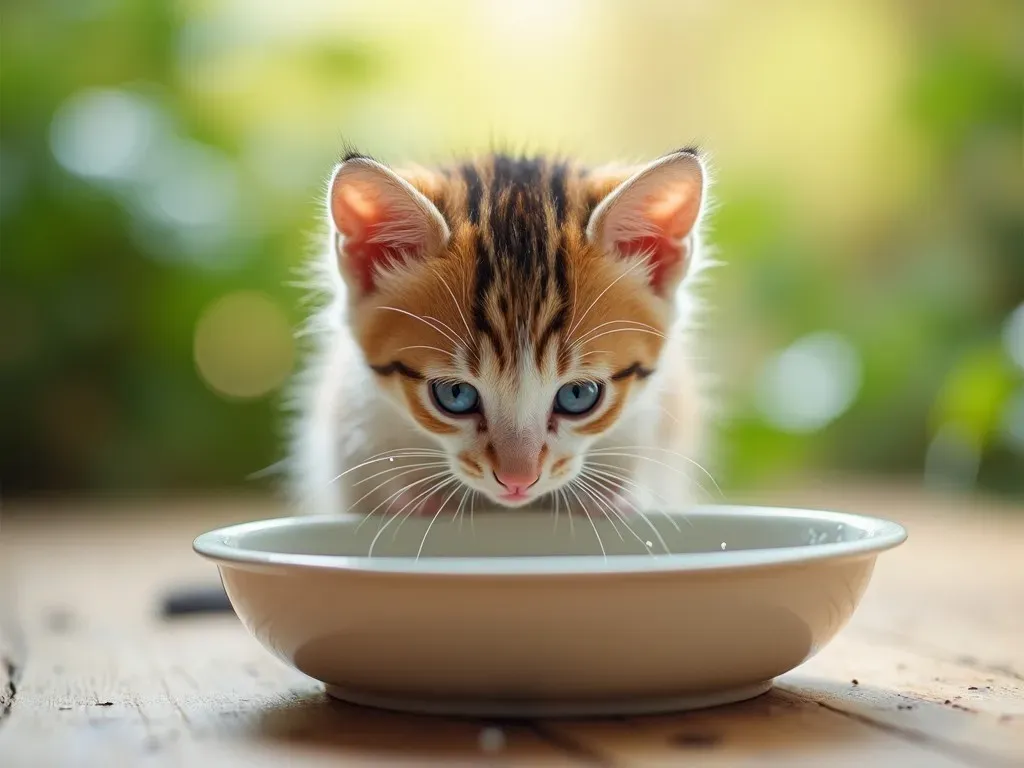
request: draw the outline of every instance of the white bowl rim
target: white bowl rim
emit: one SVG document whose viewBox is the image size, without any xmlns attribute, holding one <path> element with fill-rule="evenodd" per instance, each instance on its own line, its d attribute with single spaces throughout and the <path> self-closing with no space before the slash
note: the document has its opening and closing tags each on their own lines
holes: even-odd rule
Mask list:
<svg viewBox="0 0 1024 768">
<path fill-rule="evenodd" d="M 903 525 L 885 519 L 851 513 L 797 508 L 716 504 L 699 506 L 685 510 L 685 516 L 721 516 L 738 513 L 771 518 L 794 518 L 811 523 L 832 523 L 863 531 L 867 534 L 861 539 L 769 548 L 695 553 L 603 556 L 599 554 L 509 557 L 381 557 L 284 553 L 241 548 L 237 543 L 240 538 L 254 532 L 292 526 L 309 527 L 349 522 L 363 518 L 353 514 L 300 515 L 241 523 L 203 533 L 194 540 L 193 548 L 196 553 L 221 565 L 280 568 L 294 568 L 355 573 L 453 577 L 462 578 L 489 576 L 585 576 L 726 571 L 808 563 L 817 561 L 872 556 L 902 544 L 908 536 Z"/>
</svg>

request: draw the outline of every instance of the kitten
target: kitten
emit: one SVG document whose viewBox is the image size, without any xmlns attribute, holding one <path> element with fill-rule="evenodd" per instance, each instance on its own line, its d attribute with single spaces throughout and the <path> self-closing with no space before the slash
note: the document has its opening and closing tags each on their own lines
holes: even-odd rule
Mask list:
<svg viewBox="0 0 1024 768">
<path fill-rule="evenodd" d="M 521 507 L 539 502 L 599 515 L 688 503 L 704 405 L 691 350 L 692 283 L 703 265 L 701 222 L 708 205 L 708 171 L 699 151 L 684 148 L 644 166 L 591 169 L 560 159 L 490 155 L 435 169 L 394 170 L 362 154 L 349 153 L 334 170 L 326 199 L 330 236 L 323 271 L 329 300 L 314 319 L 314 360 L 298 381 L 289 483 L 302 512 L 454 515 L 470 507 Z"/>
</svg>

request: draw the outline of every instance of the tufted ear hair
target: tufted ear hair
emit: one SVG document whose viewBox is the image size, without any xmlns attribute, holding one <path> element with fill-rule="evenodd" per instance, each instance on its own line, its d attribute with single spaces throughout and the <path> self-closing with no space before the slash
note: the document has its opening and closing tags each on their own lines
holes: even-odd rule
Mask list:
<svg viewBox="0 0 1024 768">
<path fill-rule="evenodd" d="M 331 179 L 328 203 L 329 213 L 335 232 L 342 237 L 338 253 L 339 269 L 345 279 L 363 294 L 372 292 L 380 272 L 401 261 L 427 257 L 438 253 L 449 240 L 449 229 L 441 214 L 433 204 L 407 181 L 379 162 L 365 157 L 354 157 L 339 164 Z"/>
<path fill-rule="evenodd" d="M 651 288 L 660 295 L 668 295 L 685 274 L 693 249 L 691 236 L 701 217 L 705 195 L 706 172 L 702 160 L 693 150 L 680 150 L 657 160 L 639 170 L 614 187 L 594 210 L 588 223 L 587 232 L 588 239 L 606 253 L 619 259 L 647 259 Z"/>
</svg>

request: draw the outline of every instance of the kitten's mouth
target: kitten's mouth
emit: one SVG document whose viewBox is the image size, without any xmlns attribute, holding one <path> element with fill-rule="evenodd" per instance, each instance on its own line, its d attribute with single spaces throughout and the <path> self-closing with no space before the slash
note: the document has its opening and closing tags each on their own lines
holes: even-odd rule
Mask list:
<svg viewBox="0 0 1024 768">
<path fill-rule="evenodd" d="M 533 488 L 542 480 L 539 472 L 533 479 L 506 475 L 503 479 L 496 471 L 492 471 L 492 477 L 500 490 L 496 489 L 493 492 L 499 502 L 507 506 L 520 506 L 535 499 L 538 495 Z"/>
<path fill-rule="evenodd" d="M 507 490 L 502 488 L 500 493 L 495 489 L 487 489 L 483 493 L 494 502 L 504 507 L 515 508 L 522 507 L 534 502 L 545 494 L 536 491 L 536 489 L 521 489 Z"/>
<path fill-rule="evenodd" d="M 499 497 L 502 501 L 515 503 L 528 501 L 532 498 L 532 494 L 517 489 L 516 491 L 506 492 L 499 495 Z"/>
</svg>

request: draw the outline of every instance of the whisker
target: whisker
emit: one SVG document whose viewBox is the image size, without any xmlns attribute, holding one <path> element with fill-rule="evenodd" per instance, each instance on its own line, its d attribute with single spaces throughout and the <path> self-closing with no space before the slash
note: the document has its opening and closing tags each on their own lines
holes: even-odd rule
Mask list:
<svg viewBox="0 0 1024 768">
<path fill-rule="evenodd" d="M 448 456 L 444 451 L 438 451 L 411 449 L 407 449 L 397 452 L 391 451 L 372 457 L 366 459 L 355 465 L 348 468 L 332 479 L 332 481 L 360 468 L 379 461 L 389 461 L 400 458 L 421 458 L 443 456 Z"/>
<path fill-rule="evenodd" d="M 590 329 L 575 341 L 572 346 L 577 347 L 589 340 L 602 328 L 611 325 L 622 325 L 635 326 L 634 330 L 646 330 L 659 336 L 665 339 L 665 335 L 657 328 L 648 324 L 637 321 L 622 319 L 604 322 Z M 632 330 L 629 328 L 622 330 Z"/>
<path fill-rule="evenodd" d="M 461 343 L 464 347 L 468 349 L 469 345 L 468 341 L 464 338 L 449 325 L 440 319 L 433 316 L 423 316 L 425 320 L 436 322 L 453 334 Z"/>
<path fill-rule="evenodd" d="M 572 513 L 571 506 L 568 496 L 564 488 L 560 488 L 559 492 L 565 505 L 569 522 L 570 532 L 570 538 L 574 538 L 574 517 Z"/>
<path fill-rule="evenodd" d="M 388 482 L 396 478 L 417 470 L 427 468 L 431 468 L 448 465 L 448 462 L 425 462 L 409 465 L 405 464 L 379 471 L 367 477 L 352 484 L 353 488 L 380 476 L 401 470 L 407 470 L 389 479 Z"/>
<path fill-rule="evenodd" d="M 691 458 L 679 452 L 656 446 L 613 446 L 605 449 L 600 449 L 590 452 L 591 454 L 598 453 L 605 455 L 612 455 L 610 454 L 602 453 L 606 450 L 646 450 L 657 451 L 677 457 L 691 464 L 701 470 L 712 482 L 720 496 L 724 496 L 722 489 L 709 471 L 698 462 Z"/>
<path fill-rule="evenodd" d="M 611 482 L 596 476 L 597 471 L 589 469 L 585 464 L 581 474 L 600 493 L 611 493 L 627 504 L 650 526 L 650 522 L 638 504 L 634 503 L 624 491 L 626 490 L 621 484 L 615 485 Z M 637 538 L 646 544 L 646 540 L 638 536 L 629 525 L 626 515 L 612 506 L 613 510 L 620 519 Z"/>
<path fill-rule="evenodd" d="M 575 480 L 566 486 L 571 493 L 575 496 L 588 520 L 596 536 L 603 558 L 607 561 L 607 554 L 598 530 L 585 505 L 582 500 L 573 487 Z"/>
<path fill-rule="evenodd" d="M 420 452 L 441 454 L 445 454 L 445 451 L 435 448 L 410 446 L 405 448 L 390 449 L 365 457 L 366 460 L 375 459 L 382 456 L 395 455 L 407 452 Z"/>
<path fill-rule="evenodd" d="M 448 356 L 454 361 L 458 360 L 457 356 L 451 351 L 428 345 L 409 345 L 401 348 L 397 350 L 398 352 L 415 349 L 423 349 L 435 351 Z"/>
<path fill-rule="evenodd" d="M 458 300 L 455 296 L 447 281 L 439 273 L 437 276 L 453 300 L 454 305 L 458 312 L 465 328 L 469 339 L 473 337 L 473 333 L 469 326 L 460 304 Z"/>
<path fill-rule="evenodd" d="M 246 476 L 246 481 L 258 480 L 284 470 L 289 463 L 289 459 L 281 459 L 261 469 L 255 471 Z"/>
<path fill-rule="evenodd" d="M 392 521 L 399 518 L 399 525 L 393 530 L 391 540 L 393 544 L 396 539 L 400 529 L 409 518 L 420 511 L 429 499 L 431 495 L 448 486 L 455 479 L 453 475 L 451 478 L 443 479 L 439 481 L 433 486 L 422 492 L 410 502 L 412 506 L 404 516 L 401 513 L 409 504 L 393 516 Z"/>
<path fill-rule="evenodd" d="M 407 453 L 384 455 L 366 460 L 345 470 L 330 480 L 328 483 L 329 486 L 351 472 L 374 463 L 382 461 L 390 461 L 399 458 L 435 458 L 438 456 L 447 456 L 446 452 L 440 451 L 435 452 Z"/>
<path fill-rule="evenodd" d="M 641 328 L 624 328 L 620 329 L 613 329 L 599 333 L 595 336 L 589 337 L 573 343 L 571 349 L 576 349 L 578 346 L 588 342 L 591 342 L 608 335 L 627 332 L 642 333 L 655 336 L 660 338 L 665 339 L 664 334 L 657 332 Z"/>
<path fill-rule="evenodd" d="M 614 530 L 622 542 L 624 538 L 618 527 L 611 516 L 610 517 L 605 507 L 606 502 L 604 502 L 591 490 L 592 486 L 585 482 L 581 477 L 577 477 L 576 480 L 580 489 L 594 501 L 598 505 L 599 509 L 612 526 Z"/>
<path fill-rule="evenodd" d="M 426 541 L 432 527 L 440 515 L 448 501 L 459 491 L 461 486 L 457 483 L 455 487 L 442 503 L 428 525 L 416 554 L 416 558 L 417 562 L 422 553 Z M 465 499 L 465 493 L 462 498 Z"/>
<path fill-rule="evenodd" d="M 393 515 L 379 528 L 370 545 L 368 551 L 368 556 L 372 556 L 373 550 L 377 541 L 383 533 L 391 524 L 395 520 L 399 518 L 406 509 L 413 507 L 407 515 L 411 515 L 415 510 L 415 504 L 446 485 L 456 479 L 448 473 L 444 474 L 449 474 L 449 478 L 443 478 L 417 495 L 409 501 L 397 512 Z"/>
<path fill-rule="evenodd" d="M 427 502 L 432 494 L 445 487 L 455 478 L 454 473 L 447 478 L 440 478 L 435 485 L 423 490 L 412 500 L 413 506 L 399 524 L 399 529 L 404 521 L 413 514 L 419 512 Z M 398 529 L 393 532 L 392 542 L 397 534 Z"/>
<path fill-rule="evenodd" d="M 588 477 L 594 482 L 607 487 L 627 504 L 641 517 L 657 539 L 663 550 L 667 555 L 671 551 L 657 527 L 652 522 L 639 505 L 633 502 L 627 495 L 620 493 L 618 489 L 612 487 L 612 482 L 589 474 Z M 666 515 L 679 532 L 679 526 L 671 517 Z M 617 488 L 625 490 L 621 485 Z"/>
<path fill-rule="evenodd" d="M 465 486 L 465 491 L 462 497 L 460 498 L 460 502 L 453 515 L 452 521 L 453 523 L 457 518 L 459 522 L 459 531 L 461 531 L 463 508 L 468 497 L 473 491 L 469 486 Z"/>
<path fill-rule="evenodd" d="M 397 477 L 415 472 L 420 471 L 425 467 L 414 467 L 393 477 L 385 479 L 364 494 L 358 499 L 350 504 L 348 508 L 344 512 L 349 512 L 368 497 L 383 488 L 389 483 L 397 479 Z M 440 466 L 447 466 L 447 462 L 440 464 Z M 404 487 L 408 488 L 409 486 Z"/>
<path fill-rule="evenodd" d="M 661 466 L 678 475 L 685 480 L 692 483 L 702 490 L 705 489 L 696 479 L 677 467 L 674 467 L 646 456 L 642 456 L 631 454 L 595 454 L 591 451 L 590 456 L 608 457 L 619 456 L 630 459 L 638 459 L 642 461 L 648 461 L 659 466 Z M 623 469 L 616 464 L 608 464 L 600 462 L 590 461 L 591 464 L 596 467 L 604 467 L 610 469 Z"/>
<path fill-rule="evenodd" d="M 601 292 L 588 307 L 587 309 L 573 325 L 569 330 L 566 335 L 571 338 L 572 334 L 602 297 L 618 282 L 641 266 L 646 262 L 642 259 L 638 259 L 632 266 L 628 268 L 607 286 Z"/>
<path fill-rule="evenodd" d="M 658 327 L 645 323 L 630 319 L 618 319 L 607 321 L 596 326 L 587 332 L 589 333 L 607 325 L 618 324 L 628 324 L 643 327 L 655 331 L 659 331 Z"/>
<path fill-rule="evenodd" d="M 679 419 L 673 414 L 664 406 L 659 404 L 659 408 L 663 414 L 676 424 L 680 424 Z"/>
<path fill-rule="evenodd" d="M 574 323 L 577 305 L 578 285 L 578 272 L 573 269 L 573 285 L 572 308 L 571 318 L 569 324 L 571 329 L 575 327 Z"/>
<path fill-rule="evenodd" d="M 604 497 L 606 490 L 595 484 L 592 478 L 582 475 L 577 477 L 580 487 L 585 490 L 589 490 L 590 495 L 600 504 L 604 506 L 616 518 L 621 522 L 634 538 L 646 545 L 645 539 L 641 538 L 630 525 L 625 516 L 608 499 Z M 619 531 L 613 519 L 605 512 L 606 516 L 617 532 Z M 624 541 L 624 537 L 619 532 L 620 540 Z"/>
<path fill-rule="evenodd" d="M 595 455 L 603 457 L 626 457 L 649 462 L 664 467 L 695 486 L 703 492 L 708 493 L 704 486 L 695 478 L 688 473 L 676 467 L 672 466 L 653 458 L 637 454 L 625 453 L 606 453 L 596 454 L 592 451 L 590 455 Z M 614 467 L 619 468 L 615 465 L 607 465 Z"/>
<path fill-rule="evenodd" d="M 471 497 L 470 504 L 470 522 L 471 532 L 475 538 L 475 520 L 474 516 L 476 499 L 478 494 L 475 490 Z"/>
<path fill-rule="evenodd" d="M 609 471 L 604 471 L 596 469 L 589 469 L 589 471 L 623 483 L 627 483 L 635 488 L 640 492 L 649 494 L 653 496 L 666 508 L 670 506 L 669 502 L 662 496 L 654 491 L 650 488 L 639 483 L 627 476 L 615 474 Z M 602 467 L 608 469 L 621 470 L 616 465 L 604 463 L 588 461 L 584 467 Z M 669 520 L 678 532 L 681 530 L 673 515 L 668 514 L 667 510 L 660 513 Z M 641 510 L 637 506 L 637 510 L 641 515 L 646 517 Z M 692 523 L 684 516 L 687 523 L 692 527 Z"/>
<path fill-rule="evenodd" d="M 445 337 L 458 346 L 463 343 L 457 336 L 453 336 L 430 322 L 425 318 L 415 314 L 399 308 L 387 306 L 381 306 L 377 309 L 392 311 L 402 314 L 422 322 L 426 325 Z"/>
<path fill-rule="evenodd" d="M 382 506 L 390 501 L 391 503 L 385 511 L 386 515 L 395 501 L 401 494 L 410 489 L 425 482 L 429 482 L 450 473 L 449 471 L 443 471 L 411 482 L 407 484 L 402 488 L 396 491 L 382 501 L 369 512 L 365 516 L 356 526 L 356 531 Z"/>
<path fill-rule="evenodd" d="M 580 482 L 580 487 L 591 488 L 591 494 L 596 497 L 597 503 L 602 505 L 615 516 L 617 520 L 623 523 L 636 540 L 642 544 L 647 543 L 638 536 L 635 530 L 621 510 L 615 509 L 615 506 L 606 497 L 605 489 L 593 483 L 594 478 L 581 474 L 577 478 Z M 610 517 L 607 522 L 610 522 L 612 527 L 616 527 L 614 522 Z M 625 540 L 620 533 L 619 538 Z M 621 498 L 621 495 L 615 494 Z"/>
</svg>

